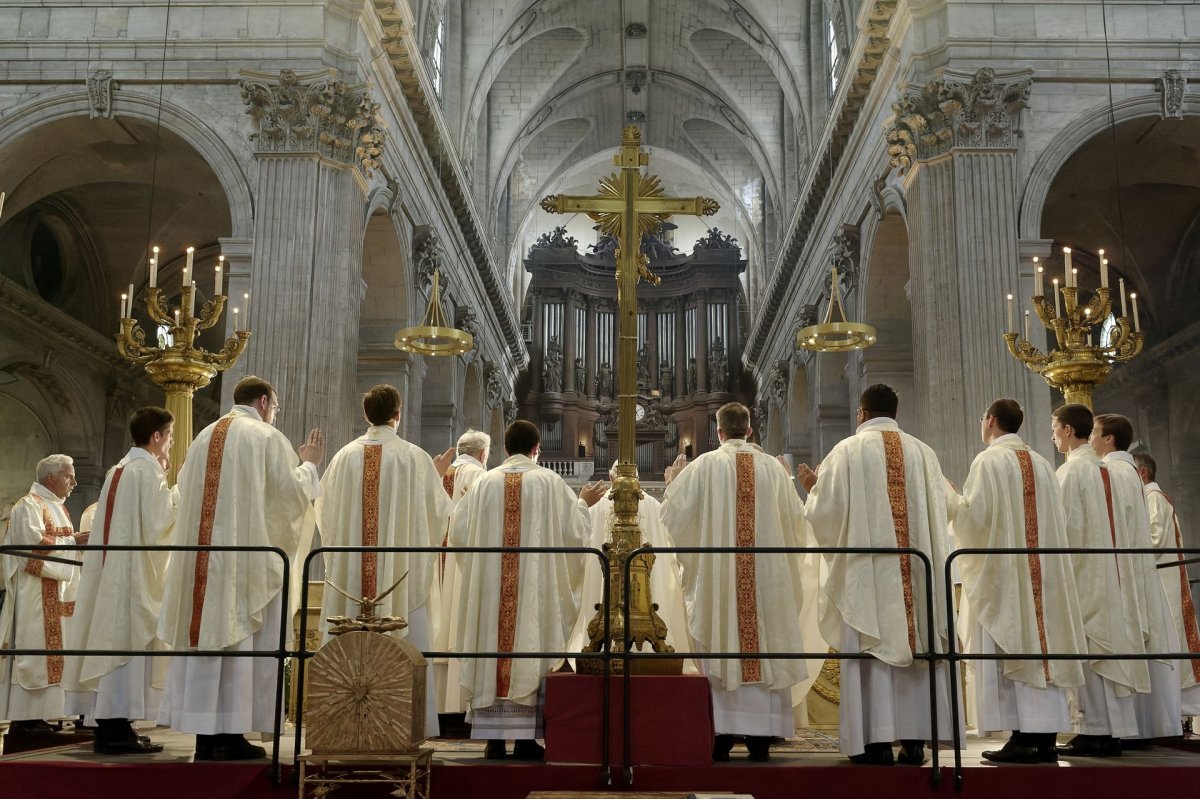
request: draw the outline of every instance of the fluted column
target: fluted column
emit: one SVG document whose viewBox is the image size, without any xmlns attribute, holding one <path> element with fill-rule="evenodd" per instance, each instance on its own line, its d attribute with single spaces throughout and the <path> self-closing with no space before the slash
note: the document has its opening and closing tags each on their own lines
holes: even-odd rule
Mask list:
<svg viewBox="0 0 1200 799">
<path fill-rule="evenodd" d="M 565 294 L 563 306 L 562 375 L 562 387 L 565 392 L 580 390 L 575 385 L 576 329 L 575 309 L 579 294 L 573 290 L 568 290 Z"/>
<path fill-rule="evenodd" d="M 705 291 L 698 292 L 695 312 L 696 336 L 695 344 L 696 370 L 697 374 L 696 387 L 697 392 L 708 392 L 708 358 L 709 340 L 707 295 Z"/>
<path fill-rule="evenodd" d="M 589 397 L 596 397 L 595 384 L 598 369 L 597 358 L 598 341 L 597 326 L 597 319 L 599 308 L 594 297 L 586 297 L 586 331 L 585 352 L 586 386 L 579 389 L 580 393 Z"/>
<path fill-rule="evenodd" d="M 356 413 L 355 383 L 360 301 L 359 292 L 366 184 L 364 174 L 376 165 L 384 139 L 376 124 L 377 109 L 365 85 L 347 86 L 330 70 L 300 76 L 286 69 L 277 75 L 243 72 L 242 95 L 254 123 L 258 180 L 250 306 L 250 328 L 255 334 L 244 358 L 247 372 L 258 374 L 276 384 L 284 411 L 278 424 L 294 442 L 315 425 L 325 430 L 331 450 L 351 439 Z"/>
<path fill-rule="evenodd" d="M 1049 389 L 1008 354 L 1002 335 L 1005 331 L 1006 294 L 1022 291 L 1017 230 L 1016 129 L 1032 83 L 1026 74 L 998 78 L 987 68 L 967 79 L 934 81 L 896 104 L 897 116 L 888 134 L 893 166 L 905 172 L 907 185 L 914 380 L 922 429 L 951 480 L 963 480 L 980 446 L 979 417 L 996 397 L 1016 398 L 1025 409 L 1027 422 L 1021 431 L 1036 449 L 1046 448 L 1041 430 L 1049 417 Z"/>
</svg>

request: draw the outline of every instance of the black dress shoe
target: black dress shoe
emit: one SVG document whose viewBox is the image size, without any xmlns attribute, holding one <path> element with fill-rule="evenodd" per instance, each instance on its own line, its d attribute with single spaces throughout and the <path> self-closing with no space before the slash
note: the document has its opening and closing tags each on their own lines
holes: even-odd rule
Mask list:
<svg viewBox="0 0 1200 799">
<path fill-rule="evenodd" d="M 506 746 L 505 741 L 501 739 L 489 739 L 485 749 L 485 759 L 500 760 L 507 758 Z"/>
<path fill-rule="evenodd" d="M 849 756 L 850 762 L 861 765 L 893 766 L 895 761 L 891 743 L 867 743 L 864 748 L 864 752 L 857 755 Z"/>
<path fill-rule="evenodd" d="M 54 735 L 56 731 L 50 724 L 43 720 L 38 719 L 36 720 L 29 720 L 13 721 L 9 727 L 8 734 L 15 737 L 24 736 L 34 737 L 39 736 L 47 736 Z"/>
<path fill-rule="evenodd" d="M 768 762 L 770 759 L 770 747 L 773 739 L 769 736 L 746 736 L 746 744 L 748 751 L 748 760 L 755 762 Z"/>
<path fill-rule="evenodd" d="M 924 742 L 920 741 L 910 741 L 906 740 L 901 742 L 900 752 L 896 757 L 896 762 L 903 765 L 921 766 L 926 762 Z"/>
<path fill-rule="evenodd" d="M 241 735 L 231 734 L 224 734 L 213 737 L 216 739 L 209 751 L 204 755 L 198 745 L 195 760 L 223 761 L 234 761 L 258 759 L 266 757 L 266 751 L 263 747 L 252 744 Z"/>
<path fill-rule="evenodd" d="M 513 755 L 513 759 L 527 761 L 543 761 L 545 756 L 545 749 L 534 740 L 517 740 L 514 744 Z"/>
<path fill-rule="evenodd" d="M 1017 744 L 1010 738 L 1000 750 L 991 750 L 982 752 L 982 757 L 990 762 L 1001 763 L 1010 763 L 1033 764 L 1042 762 L 1039 750 L 1036 746 L 1032 746 Z"/>
<path fill-rule="evenodd" d="M 712 755 L 713 762 L 728 762 L 730 759 L 730 753 L 734 744 L 734 735 L 719 734 L 714 737 L 714 745 Z"/>
<path fill-rule="evenodd" d="M 1075 736 L 1071 741 L 1064 745 L 1057 746 L 1055 751 L 1057 755 L 1073 757 L 1107 757 L 1120 756 L 1120 744 L 1109 736 L 1091 735 L 1080 734 Z"/>
<path fill-rule="evenodd" d="M 1153 739 L 1133 739 L 1127 738 L 1119 740 L 1119 745 L 1122 750 L 1127 751 L 1142 751 L 1151 749 L 1154 745 Z"/>
<path fill-rule="evenodd" d="M 164 750 L 162 745 L 153 743 L 143 735 L 116 741 L 106 741 L 94 740 L 93 745 L 93 750 L 95 754 L 115 755 L 156 753 Z"/>
</svg>

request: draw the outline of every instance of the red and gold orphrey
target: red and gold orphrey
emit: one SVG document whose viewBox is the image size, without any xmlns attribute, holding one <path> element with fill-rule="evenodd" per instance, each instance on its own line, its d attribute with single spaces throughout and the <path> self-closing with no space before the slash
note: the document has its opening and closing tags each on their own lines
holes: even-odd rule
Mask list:
<svg viewBox="0 0 1200 799">
<path fill-rule="evenodd" d="M 908 513 L 904 456 L 901 437 L 897 431 L 881 431 L 884 447 L 889 502 L 895 533 L 897 548 L 908 548 L 910 544 L 910 530 Z M 900 564 L 903 596 L 910 650 L 915 654 L 917 650 L 913 590 L 911 572 L 911 555 L 904 554 L 899 557 Z"/>
<path fill-rule="evenodd" d="M 519 553 L 503 553 L 501 557 L 500 592 L 498 620 L 498 635 L 497 652 L 512 652 L 515 644 L 519 579 Z M 521 504 L 522 472 L 505 474 L 504 499 L 503 536 L 502 547 L 519 547 L 521 542 Z M 508 697 L 511 683 L 512 658 L 501 658 L 497 661 L 496 698 Z"/>
<path fill-rule="evenodd" d="M 103 521 L 103 545 L 108 546 L 110 539 L 110 534 L 111 522 L 114 510 L 115 502 L 115 496 L 123 471 L 124 467 L 118 467 L 113 474 L 109 490 L 106 497 L 106 504 L 105 513 Z M 106 561 L 107 549 L 102 552 L 102 563 Z"/>
<path fill-rule="evenodd" d="M 1188 649 L 1190 653 L 1200 654 L 1200 631 L 1195 608 L 1191 593 L 1188 575 L 1184 564 L 1178 567 L 1181 595 L 1181 609 Z M 1174 527 L 1176 548 L 1182 549 L 1183 545 L 1180 527 L 1177 516 L 1174 512 L 1173 504 L 1168 496 L 1164 492 L 1158 491 L 1172 507 L 1172 519 Z M 1200 659 L 1190 659 L 1190 665 L 1195 679 L 1200 683 Z M 1179 554 L 1179 560 L 1184 560 L 1183 554 Z"/>
<path fill-rule="evenodd" d="M 373 547 L 378 545 L 379 514 L 379 495 L 382 452 L 382 445 L 371 444 L 364 446 L 364 459 L 361 504 L 361 545 L 365 547 Z M 377 574 L 378 552 L 362 552 L 361 557 L 361 567 L 360 584 L 362 597 L 375 598 L 377 591 Z"/>
<path fill-rule="evenodd" d="M 735 569 L 739 652 L 760 652 L 755 565 L 755 555 L 751 553 L 740 553 L 735 556 L 736 561 Z M 749 453 L 736 453 L 736 503 L 735 518 L 737 547 L 755 547 L 755 526 L 756 520 L 754 462 L 753 455 Z M 741 679 L 743 683 L 762 682 L 761 660 L 756 659 L 742 659 L 741 664 Z"/>
<path fill-rule="evenodd" d="M 61 650 L 63 646 L 62 618 L 73 615 L 75 603 L 59 601 L 59 581 L 48 578 L 41 578 L 41 592 L 45 649 L 50 650 Z M 44 498 L 32 493 L 27 496 L 32 497 L 41 508 L 44 531 L 41 544 L 52 544 L 58 536 L 71 536 L 74 532 L 69 526 L 60 528 L 54 525 L 48 504 Z M 46 654 L 47 685 L 60 685 L 65 661 L 62 655 Z M 30 559 L 25 568 L 25 573 L 40 578 L 45 561 Z"/>
<path fill-rule="evenodd" d="M 1102 479 L 1104 486 L 1111 541 L 1114 548 L 1116 548 L 1117 544 L 1115 532 L 1115 524 L 1110 474 L 1106 466 L 1102 465 L 1098 468 L 1100 468 Z M 1120 581 L 1119 556 L 1113 555 L 1116 562 L 1116 567 L 1118 584 Z"/>
<path fill-rule="evenodd" d="M 454 498 L 454 488 L 456 467 L 450 466 L 442 477 L 442 485 L 448 496 L 452 499 Z M 439 583 L 444 580 L 444 576 L 447 554 L 443 551 L 440 555 Z M 449 529 L 448 526 L 441 545 L 444 548 L 448 546 L 448 533 Z"/>
<path fill-rule="evenodd" d="M 1020 450 L 1015 453 L 1019 462 L 1022 479 L 1026 548 L 1038 548 L 1039 535 L 1036 490 L 1032 460 L 1028 451 Z M 1040 557 L 1032 552 L 1027 555 L 1032 588 L 1040 649 L 1044 655 L 1048 652 L 1044 615 L 1043 592 L 1043 580 L 1040 565 Z M 1048 660 L 1043 660 L 1044 675 L 1047 680 L 1051 679 Z"/>
<path fill-rule="evenodd" d="M 197 545 L 202 546 L 211 545 L 212 536 L 225 442 L 234 417 L 226 416 L 216 423 L 209 444 L 205 468 Z M 208 576 L 209 551 L 196 552 L 194 576 L 191 620 L 189 630 L 189 645 L 195 648 L 198 644 Z"/>
</svg>

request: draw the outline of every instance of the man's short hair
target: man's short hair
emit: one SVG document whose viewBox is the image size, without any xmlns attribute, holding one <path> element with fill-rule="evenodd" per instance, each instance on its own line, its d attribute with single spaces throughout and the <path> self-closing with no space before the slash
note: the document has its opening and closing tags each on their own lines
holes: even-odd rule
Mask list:
<svg viewBox="0 0 1200 799">
<path fill-rule="evenodd" d="M 1063 426 L 1071 428 L 1076 438 L 1086 439 L 1090 436 L 1093 426 L 1093 412 L 1086 406 L 1078 403 L 1064 404 L 1052 412 L 1053 417 Z"/>
<path fill-rule="evenodd" d="M 481 459 L 485 451 L 490 450 L 491 442 L 491 436 L 485 432 L 469 429 L 457 439 L 457 455 L 467 455 Z"/>
<path fill-rule="evenodd" d="M 873 384 L 863 391 L 860 397 L 859 406 L 869 418 L 882 417 L 895 418 L 898 410 L 898 395 L 892 387 L 886 384 Z"/>
<path fill-rule="evenodd" d="M 986 415 L 995 418 L 998 426 L 1004 433 L 1014 434 L 1018 432 L 1023 423 L 1024 413 L 1019 403 L 1013 399 L 1004 398 L 995 400 L 987 409 Z"/>
<path fill-rule="evenodd" d="M 136 409 L 130 418 L 129 427 L 134 446 L 143 447 L 150 443 L 154 434 L 160 432 L 165 432 L 166 428 L 175 420 L 171 412 L 163 408 L 155 406 L 146 406 Z"/>
<path fill-rule="evenodd" d="M 1156 480 L 1156 461 L 1149 453 L 1135 453 L 1133 457 L 1139 469 L 1145 470 L 1147 478 L 1152 482 Z"/>
<path fill-rule="evenodd" d="M 277 393 L 274 387 L 267 381 L 256 376 L 250 375 L 239 380 L 234 389 L 233 396 L 234 403 L 240 405 L 251 405 L 261 397 L 265 396 L 269 398 Z"/>
<path fill-rule="evenodd" d="M 720 407 L 716 414 L 717 425 L 719 430 L 724 433 L 727 438 L 743 439 L 748 435 L 750 428 L 750 412 L 746 405 L 736 402 L 730 402 Z"/>
<path fill-rule="evenodd" d="M 399 391 L 393 386 L 386 384 L 380 384 L 373 387 L 363 395 L 362 402 L 365 416 L 370 423 L 377 426 L 388 424 L 396 415 L 400 411 L 402 402 Z"/>
<path fill-rule="evenodd" d="M 38 461 L 36 468 L 36 479 L 39 483 L 48 476 L 59 474 L 67 467 L 73 465 L 73 457 L 63 454 L 52 454 Z"/>
<path fill-rule="evenodd" d="M 1113 435 L 1114 448 L 1118 451 L 1127 451 L 1133 442 L 1133 429 L 1130 420 L 1125 416 L 1118 414 L 1100 414 L 1095 416 L 1094 421 L 1101 429 L 1101 435 Z"/>
<path fill-rule="evenodd" d="M 540 432 L 537 426 L 528 421 L 517 419 L 506 428 L 504 439 L 505 450 L 510 455 L 523 455 L 530 456 L 540 442 Z"/>
</svg>

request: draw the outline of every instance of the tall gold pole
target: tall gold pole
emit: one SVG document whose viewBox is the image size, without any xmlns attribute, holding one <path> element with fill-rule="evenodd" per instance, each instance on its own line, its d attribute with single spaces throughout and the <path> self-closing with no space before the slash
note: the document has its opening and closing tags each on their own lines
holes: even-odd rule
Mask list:
<svg viewBox="0 0 1200 799">
<path fill-rule="evenodd" d="M 642 234 L 652 231 L 673 214 L 714 215 L 719 204 L 707 197 L 679 198 L 665 197 L 657 176 L 643 176 L 640 168 L 648 163 L 648 156 L 640 149 L 640 130 L 632 124 L 623 129 L 621 152 L 613 159 L 621 171 L 600 181 L 600 195 L 583 197 L 559 195 L 544 198 L 540 206 L 549 213 L 583 212 L 599 224 L 602 233 L 618 237 L 616 281 L 618 285 L 618 462 L 612 489 L 615 520 L 611 543 L 604 546 L 609 557 L 610 615 L 610 651 L 622 653 L 626 634 L 635 649 L 649 642 L 655 652 L 674 652 L 665 642 L 667 628 L 651 598 L 649 577 L 654 561 L 653 555 L 642 556 L 630 565 L 629 631 L 624 630 L 623 575 L 629 553 L 643 545 L 637 518 L 638 505 L 642 495 L 636 467 L 635 414 L 637 383 L 637 284 L 641 278 L 656 285 L 660 279 L 648 271 L 648 259 L 639 251 Z M 588 624 L 589 643 L 584 651 L 599 651 L 605 643 L 603 614 L 599 613 Z M 682 660 L 637 661 L 643 672 L 680 672 Z M 588 659 L 579 659 L 581 672 L 603 670 L 602 663 Z"/>
</svg>

